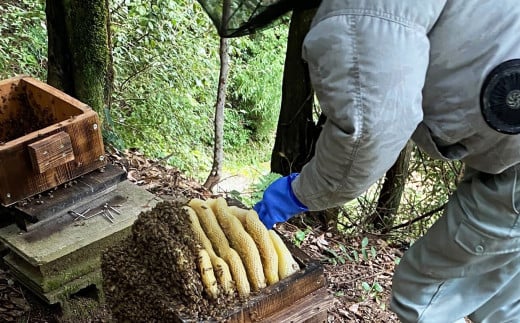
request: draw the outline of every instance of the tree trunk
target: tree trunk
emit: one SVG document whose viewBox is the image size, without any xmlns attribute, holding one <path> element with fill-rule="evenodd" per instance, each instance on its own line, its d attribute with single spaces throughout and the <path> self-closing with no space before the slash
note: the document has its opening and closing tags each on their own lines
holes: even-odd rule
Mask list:
<svg viewBox="0 0 520 323">
<path fill-rule="evenodd" d="M 90 106 L 97 112 L 101 114 L 108 105 L 112 86 L 112 70 L 109 45 L 109 18 L 108 0 L 46 0 L 46 10 L 48 34 L 48 70 L 47 83 L 65 92 Z"/>
<path fill-rule="evenodd" d="M 282 101 L 275 142 L 271 157 L 271 171 L 285 176 L 294 172 L 299 172 L 302 168 L 314 155 L 315 144 L 326 116 L 321 115 L 317 123 L 314 122 L 314 91 L 311 84 L 307 65 L 301 57 L 301 51 L 304 39 L 310 28 L 316 9 L 305 9 L 301 8 L 293 10 L 289 32 L 282 88 Z M 336 227 L 339 208 L 335 208 L 328 210 L 308 213 L 307 220 L 315 228 L 317 222 L 326 230 Z M 292 222 L 298 224 L 299 219 L 293 218 Z"/>
<path fill-rule="evenodd" d="M 282 88 L 282 101 L 275 142 L 271 158 L 271 171 L 284 175 L 299 171 L 312 157 L 314 153 L 314 145 L 319 133 L 319 129 L 313 121 L 313 114 L 314 92 L 311 85 L 307 66 L 301 57 L 301 50 L 304 38 L 308 31 L 316 10 L 302 10 L 294 9 L 290 25 Z"/>
<path fill-rule="evenodd" d="M 223 155 L 224 112 L 226 97 L 226 90 L 229 67 L 228 38 L 221 38 L 220 41 L 220 51 L 219 49 L 221 63 L 219 81 L 217 95 L 217 101 L 215 110 L 214 129 L 215 133 L 214 144 L 214 150 L 213 163 L 211 171 L 203 186 L 210 190 L 220 181 L 222 169 Z"/>
<path fill-rule="evenodd" d="M 214 129 L 214 139 L 213 162 L 211 171 L 203 186 L 210 190 L 220 181 L 222 170 L 223 154 L 224 116 L 224 111 L 226 100 L 226 92 L 229 68 L 228 39 L 221 37 L 219 50 L 220 60 L 220 68 L 219 81 L 217 93 L 217 100 L 215 108 Z M 223 15 L 222 24 L 227 23 L 230 7 L 230 0 L 225 0 L 223 4 Z"/>
<path fill-rule="evenodd" d="M 412 142 L 408 142 L 401 152 L 397 160 L 391 168 L 387 171 L 383 185 L 380 192 L 375 212 L 369 217 L 368 222 L 373 225 L 376 229 L 381 230 L 384 234 L 388 228 L 392 227 L 393 223 L 393 216 L 397 213 L 408 175 L 409 163 L 413 146 Z"/>
</svg>

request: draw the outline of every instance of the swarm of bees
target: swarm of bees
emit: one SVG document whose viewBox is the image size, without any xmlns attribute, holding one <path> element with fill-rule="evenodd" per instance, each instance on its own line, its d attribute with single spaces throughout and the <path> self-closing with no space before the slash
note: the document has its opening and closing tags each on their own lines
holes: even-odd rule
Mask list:
<svg viewBox="0 0 520 323">
<path fill-rule="evenodd" d="M 103 284 L 107 303 L 111 308 L 112 314 L 117 321 L 176 321 L 180 318 L 191 320 L 213 320 L 223 318 L 230 309 L 246 300 L 253 294 L 298 271 L 299 266 L 282 240 L 274 231 L 265 228 L 255 211 L 228 205 L 224 198 L 206 200 L 194 199 L 187 201 L 167 201 L 157 204 L 152 210 L 141 213 L 132 227 L 132 234 L 120 244 L 109 249 L 103 254 L 102 263 Z"/>
</svg>

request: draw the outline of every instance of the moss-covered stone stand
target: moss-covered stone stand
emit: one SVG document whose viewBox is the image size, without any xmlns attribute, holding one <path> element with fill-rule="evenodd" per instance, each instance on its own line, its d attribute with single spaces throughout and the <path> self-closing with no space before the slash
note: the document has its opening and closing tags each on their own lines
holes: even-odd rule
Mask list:
<svg viewBox="0 0 520 323">
<path fill-rule="evenodd" d="M 130 233 L 131 227 L 139 214 L 154 207 L 160 200 L 152 194 L 130 182 L 125 180 L 121 182 L 113 189 L 80 206 L 76 205 L 77 209 L 84 210 L 90 208 L 96 212 L 92 211 L 88 214 L 94 214 L 107 203 L 116 207 L 118 213 L 111 211 L 113 220 L 100 214 L 87 219 L 76 219 L 68 213 L 71 208 L 63 209 L 61 219 L 68 219 L 67 223 L 62 223 L 57 229 L 49 230 L 42 228 L 26 232 L 21 230 L 14 224 L 4 228 L 0 229 L 0 240 L 11 250 L 3 259 L 19 281 L 43 300 L 49 304 L 61 304 L 65 315 L 69 308 L 68 300 L 71 295 L 91 285 L 95 285 L 99 298 L 103 299 L 102 280 L 100 267 L 101 255 L 106 248 L 117 244 Z"/>
</svg>

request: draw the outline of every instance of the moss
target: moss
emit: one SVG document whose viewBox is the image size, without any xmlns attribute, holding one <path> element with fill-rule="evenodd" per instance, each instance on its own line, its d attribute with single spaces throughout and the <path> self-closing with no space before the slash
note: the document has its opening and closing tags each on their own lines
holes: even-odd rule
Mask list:
<svg viewBox="0 0 520 323">
<path fill-rule="evenodd" d="M 95 111 L 99 112 L 103 111 L 107 98 L 105 97 L 106 89 L 108 85 L 109 55 L 107 22 L 108 20 L 108 12 L 104 0 L 63 0 L 66 16 L 66 22 L 69 46 L 72 57 L 73 67 L 73 77 L 75 85 L 75 97 L 92 107 Z"/>
<path fill-rule="evenodd" d="M 77 251 L 41 267 L 41 273 L 43 278 L 42 287 L 45 292 L 52 291 L 77 278 L 94 271 L 101 269 L 101 254 L 109 247 L 117 244 L 130 234 L 130 228 L 126 228 L 103 239 L 82 248 Z"/>
<path fill-rule="evenodd" d="M 59 291 L 59 294 L 55 295 L 54 298 L 60 305 L 62 313 L 60 319 L 61 322 L 92 322 L 93 313 L 98 312 L 101 305 L 105 303 L 102 297 L 102 293 L 100 288 L 102 283 L 102 277 L 100 271 L 90 274 L 90 275 L 86 282 L 84 281 L 69 284 Z M 71 297 L 76 294 L 80 288 L 83 290 L 88 289 L 94 285 L 96 288 L 96 295 L 92 295 L 88 297 Z"/>
<path fill-rule="evenodd" d="M 31 264 L 21 257 L 14 253 L 9 254 L 9 262 L 12 263 L 23 276 L 27 277 L 26 283 L 30 285 L 33 290 L 44 293 L 54 293 L 70 283 L 82 277 L 89 275 L 94 272 L 99 272 L 101 267 L 101 255 L 111 246 L 117 245 L 130 234 L 130 227 L 129 227 L 105 238 L 49 263 L 36 267 Z M 102 285 L 97 285 L 100 290 Z"/>
</svg>

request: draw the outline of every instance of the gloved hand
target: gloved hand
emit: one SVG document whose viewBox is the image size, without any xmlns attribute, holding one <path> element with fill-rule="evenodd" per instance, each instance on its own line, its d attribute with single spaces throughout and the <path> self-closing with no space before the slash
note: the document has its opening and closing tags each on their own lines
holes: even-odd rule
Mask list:
<svg viewBox="0 0 520 323">
<path fill-rule="evenodd" d="M 296 173 L 293 173 L 288 176 L 280 178 L 273 182 L 264 192 L 263 199 L 256 204 L 253 208 L 258 214 L 260 219 L 267 228 L 270 229 L 277 223 L 286 221 L 295 215 L 302 212 L 308 211 L 308 208 L 300 202 L 294 194 L 291 184 L 294 179 L 300 174 Z"/>
</svg>

